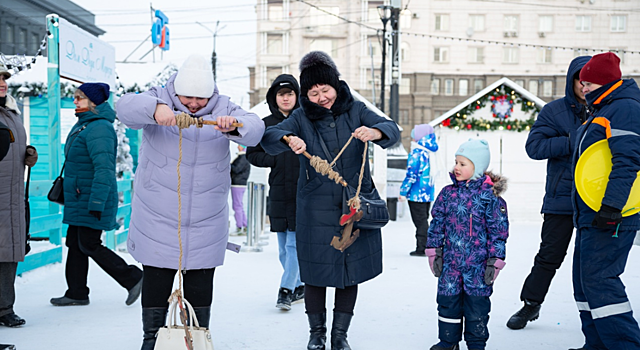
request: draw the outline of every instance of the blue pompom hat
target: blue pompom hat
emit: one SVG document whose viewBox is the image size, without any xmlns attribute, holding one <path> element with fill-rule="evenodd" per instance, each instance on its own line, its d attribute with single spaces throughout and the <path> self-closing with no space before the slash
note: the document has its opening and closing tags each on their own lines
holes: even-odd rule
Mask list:
<svg viewBox="0 0 640 350">
<path fill-rule="evenodd" d="M 462 156 L 470 160 L 474 165 L 474 173 L 471 179 L 474 180 L 480 178 L 486 171 L 490 162 L 490 152 L 488 142 L 483 139 L 471 139 L 461 145 L 455 154 L 455 156 Z"/>
<path fill-rule="evenodd" d="M 110 88 L 108 84 L 102 83 L 83 83 L 78 89 L 82 91 L 89 99 L 92 102 L 97 106 L 105 102 L 109 98 L 110 92 Z"/>
</svg>

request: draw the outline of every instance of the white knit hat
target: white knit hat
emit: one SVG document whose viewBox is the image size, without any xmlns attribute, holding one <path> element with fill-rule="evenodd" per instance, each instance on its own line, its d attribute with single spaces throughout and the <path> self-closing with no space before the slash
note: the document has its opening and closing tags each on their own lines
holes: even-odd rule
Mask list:
<svg viewBox="0 0 640 350">
<path fill-rule="evenodd" d="M 178 71 L 177 75 L 174 82 L 174 87 L 176 94 L 183 96 L 205 98 L 209 98 L 213 95 L 215 83 L 214 83 L 211 63 L 208 59 L 201 55 L 193 54 L 188 57 Z"/>
</svg>

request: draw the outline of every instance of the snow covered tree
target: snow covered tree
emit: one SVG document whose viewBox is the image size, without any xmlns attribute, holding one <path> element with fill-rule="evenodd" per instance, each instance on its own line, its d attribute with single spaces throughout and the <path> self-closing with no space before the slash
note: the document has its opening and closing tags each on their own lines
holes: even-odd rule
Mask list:
<svg viewBox="0 0 640 350">
<path fill-rule="evenodd" d="M 133 176 L 133 159 L 130 153 L 130 149 L 129 140 L 125 133 L 127 128 L 123 123 L 116 119 L 114 122 L 114 128 L 116 132 L 118 141 L 116 161 L 116 175 L 118 180 L 123 179 L 125 172 L 130 172 Z"/>
</svg>

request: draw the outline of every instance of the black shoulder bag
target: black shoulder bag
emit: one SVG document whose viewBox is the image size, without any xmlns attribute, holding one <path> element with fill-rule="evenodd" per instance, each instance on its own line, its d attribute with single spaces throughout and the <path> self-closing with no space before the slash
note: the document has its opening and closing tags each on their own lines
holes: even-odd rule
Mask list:
<svg viewBox="0 0 640 350">
<path fill-rule="evenodd" d="M 379 229 L 385 226 L 390 219 L 388 210 L 385 200 L 381 199 L 377 190 L 372 181 L 372 191 L 368 193 L 359 192 L 360 208 L 363 212 L 363 217 L 358 221 L 354 222 L 354 229 Z M 348 184 L 343 190 L 343 214 L 349 213 L 349 207 L 348 203 L 351 198 L 356 197 L 357 189 Z M 314 124 L 313 126 L 318 136 L 323 150 L 329 161 L 334 162 L 321 135 Z M 363 156 L 363 166 L 366 161 L 366 147 Z"/>
<path fill-rule="evenodd" d="M 64 205 L 64 201 L 63 174 L 66 163 L 66 154 L 65 156 L 65 161 L 58 177 L 54 181 L 52 186 L 47 196 L 47 199 L 52 202 L 62 205 Z M 80 128 L 75 134 L 78 134 L 87 127 L 88 123 Z M 73 142 L 77 136 L 71 141 Z"/>
</svg>

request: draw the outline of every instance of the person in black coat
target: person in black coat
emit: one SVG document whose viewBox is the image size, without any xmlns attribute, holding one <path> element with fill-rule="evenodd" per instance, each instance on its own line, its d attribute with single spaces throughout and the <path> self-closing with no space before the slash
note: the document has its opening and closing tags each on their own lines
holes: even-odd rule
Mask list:
<svg viewBox="0 0 640 350">
<path fill-rule="evenodd" d="M 358 186 L 363 158 L 364 142 L 372 141 L 384 148 L 390 147 L 398 141 L 400 134 L 397 125 L 392 121 L 379 116 L 369 109 L 361 102 L 355 101 L 347 84 L 339 79 L 339 73 L 332 59 L 325 52 L 313 51 L 304 56 L 300 63 L 301 107 L 293 112 L 291 116 L 282 122 L 267 129 L 261 143 L 266 152 L 273 155 L 292 150 L 299 155 L 300 165 L 297 194 L 296 240 L 301 279 L 305 284 L 305 305 L 310 327 L 309 349 L 324 349 L 326 340 L 326 287 L 335 287 L 335 299 L 331 337 L 331 347 L 335 350 L 351 349 L 347 341 L 347 333 L 353 314 L 359 284 L 374 278 L 382 272 L 382 248 L 381 229 L 360 229 L 359 237 L 347 248 L 341 251 L 330 245 L 333 238 L 343 236 L 339 220 L 347 204 L 343 200 L 344 187 L 317 172 L 302 153 L 306 151 L 331 162 L 350 139 L 354 137 L 332 167 L 353 187 Z M 368 162 L 365 162 L 361 183 L 361 193 L 372 192 L 374 188 Z M 289 136 L 289 145 L 283 142 L 283 136 Z"/>
<path fill-rule="evenodd" d="M 291 310 L 291 304 L 304 299 L 304 284 L 301 282 L 298 261 L 296 245 L 296 192 L 300 165 L 297 155 L 290 151 L 273 156 L 266 153 L 261 146 L 247 147 L 247 159 L 254 166 L 271 168 L 269 175 L 269 215 L 271 232 L 277 232 L 279 248 L 279 259 L 284 270 L 281 278 L 276 307 L 286 311 Z M 298 101 L 299 87 L 297 80 L 292 75 L 282 74 L 275 79 L 267 93 L 266 98 L 271 114 L 263 119 L 266 127 L 278 124 L 286 119 L 299 105 Z"/>
<path fill-rule="evenodd" d="M 587 114 L 586 103 L 579 77 L 581 69 L 590 60 L 590 56 L 575 57 L 570 64 L 566 78 L 565 97 L 546 104 L 540 112 L 532 128 L 525 145 L 526 151 L 530 158 L 537 160 L 547 160 L 547 170 L 545 194 L 541 212 L 544 216 L 541 234 L 540 248 L 535 258 L 531 272 L 527 277 L 522 288 L 520 298 L 525 305 L 508 320 L 507 326 L 512 329 L 523 329 L 527 323 L 538 318 L 540 309 L 555 274 L 563 261 L 573 234 L 573 210 L 571 200 L 571 192 L 573 181 L 573 175 L 571 161 L 572 150 L 571 145 L 577 129 L 586 120 Z"/>
<path fill-rule="evenodd" d="M 232 162 L 230 168 L 232 204 L 237 229 L 236 234 L 246 233 L 247 225 L 247 218 L 244 209 L 243 199 L 248 179 L 250 175 L 250 164 L 246 157 L 246 146 L 242 145 L 237 145 L 238 151 L 235 159 Z"/>
</svg>

